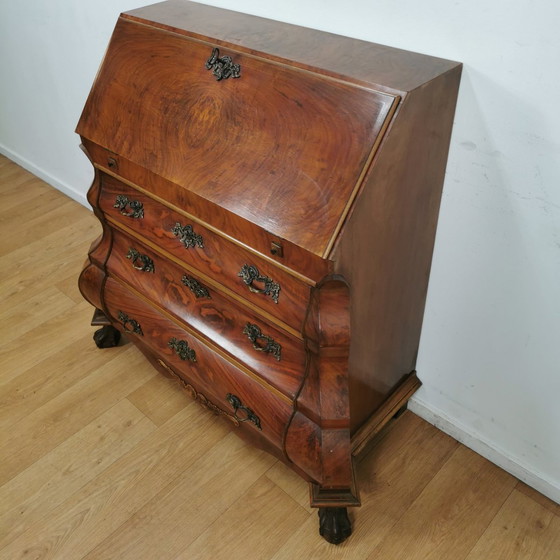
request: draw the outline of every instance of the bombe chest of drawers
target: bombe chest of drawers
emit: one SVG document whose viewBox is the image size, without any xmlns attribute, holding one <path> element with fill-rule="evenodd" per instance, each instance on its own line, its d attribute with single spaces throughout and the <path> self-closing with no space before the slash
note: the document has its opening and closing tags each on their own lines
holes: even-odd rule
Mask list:
<svg viewBox="0 0 560 560">
<path fill-rule="evenodd" d="M 220 417 L 245 439 L 275 455 L 310 483 L 311 504 L 319 509 L 321 535 L 334 544 L 343 541 L 351 532 L 346 508 L 360 505 L 352 460 L 419 387 L 415 366 L 445 167 L 461 70 L 457 63 L 180 0 L 173 0 L 121 14 L 77 128 L 96 175 L 87 197 L 104 229 L 93 245 L 79 282 L 83 295 L 95 307 L 96 341 L 99 347 L 115 345 L 124 331 L 161 373 L 177 379 L 191 396 Z"/>
</svg>

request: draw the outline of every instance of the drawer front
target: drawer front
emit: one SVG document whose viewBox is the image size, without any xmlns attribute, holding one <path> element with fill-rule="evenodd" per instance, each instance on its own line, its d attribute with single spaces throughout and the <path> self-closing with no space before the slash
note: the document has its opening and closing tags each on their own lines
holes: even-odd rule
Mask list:
<svg viewBox="0 0 560 560">
<path fill-rule="evenodd" d="M 195 388 L 202 393 L 217 407 L 237 419 L 239 425 L 260 434 L 278 448 L 283 449 L 284 434 L 292 415 L 292 402 L 272 388 L 261 383 L 259 379 L 240 369 L 212 350 L 192 334 L 165 317 L 149 305 L 134 296 L 117 281 L 108 278 L 104 291 L 104 300 L 111 320 L 131 338 L 136 338 L 151 349 L 156 355 L 187 383 L 192 383 Z"/>
<path fill-rule="evenodd" d="M 273 326 L 262 318 L 230 300 L 220 292 L 207 285 L 199 278 L 186 271 L 135 239 L 114 230 L 112 251 L 107 266 L 109 273 L 121 279 L 138 291 L 221 347 L 236 359 L 242 362 L 287 396 L 294 398 L 302 383 L 305 366 L 305 353 L 302 341 Z"/>
<path fill-rule="evenodd" d="M 310 290 L 308 285 L 267 261 L 220 236 L 201 225 L 170 209 L 109 175 L 103 175 L 100 207 L 104 213 L 115 221 L 139 233 L 155 245 L 168 251 L 187 265 L 193 268 L 289 325 L 299 332 L 305 317 Z"/>
</svg>

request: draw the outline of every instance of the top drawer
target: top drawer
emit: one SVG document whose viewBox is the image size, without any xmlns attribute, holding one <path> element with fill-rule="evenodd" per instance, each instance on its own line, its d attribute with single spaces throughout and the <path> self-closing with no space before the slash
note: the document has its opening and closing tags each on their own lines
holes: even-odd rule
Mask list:
<svg viewBox="0 0 560 560">
<path fill-rule="evenodd" d="M 267 312 L 273 319 L 280 319 L 300 335 L 309 300 L 310 286 L 251 252 L 178 213 L 109 175 L 102 175 L 99 205 L 104 214 L 115 223 L 140 234 L 159 249 L 164 249 L 199 274 L 202 273 L 209 284 L 225 287 L 243 300 Z"/>
<path fill-rule="evenodd" d="M 121 18 L 117 25 L 106 56 L 86 105 L 77 129 L 81 136 L 129 161 L 307 251 L 325 258 L 346 216 L 398 102 L 398 97 L 319 73 L 271 60 L 263 53 L 222 46 L 218 40 L 188 37 Z M 226 65 L 226 57 L 239 67 L 239 72 L 218 81 L 215 68 Z"/>
</svg>

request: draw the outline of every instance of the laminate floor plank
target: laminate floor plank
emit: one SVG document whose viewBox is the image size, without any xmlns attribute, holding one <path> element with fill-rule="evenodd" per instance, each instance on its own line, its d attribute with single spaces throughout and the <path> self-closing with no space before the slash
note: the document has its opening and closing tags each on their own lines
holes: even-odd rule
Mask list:
<svg viewBox="0 0 560 560">
<path fill-rule="evenodd" d="M 0 456 L 4 458 L 0 463 L 0 484 L 4 484 L 111 407 L 121 400 L 155 374 L 154 370 L 146 367 L 141 353 L 132 346 L 80 381 L 30 414 L 11 428 L 9 433 L 0 446 Z"/>
<path fill-rule="evenodd" d="M 46 286 L 45 288 L 37 291 L 23 302 L 17 305 L 5 308 L 0 311 L 0 338 L 2 346 L 23 335 L 50 319 L 58 313 L 64 312 L 75 307 L 76 303 L 65 295 L 54 286 Z"/>
<path fill-rule="evenodd" d="M 154 424 L 125 399 L 120 401 L 113 407 L 95 419 L 0 488 L 0 548 L 5 546 L 24 532 L 35 523 L 46 518 L 51 511 L 73 494 L 156 429 Z"/>
<path fill-rule="evenodd" d="M 0 226 L 6 229 L 6 233 L 17 230 L 23 233 L 26 229 L 26 222 L 17 220 L 34 219 L 49 212 L 59 206 L 72 202 L 67 196 L 61 196 L 61 193 L 32 174 L 13 164 L 15 166 L 4 178 L 4 169 L 0 174 L 0 200 L 3 204 L 3 210 L 0 216 Z"/>
<path fill-rule="evenodd" d="M 59 192 L 45 184 L 34 176 L 30 174 L 21 184 L 6 182 L 0 190 L 0 203 L 6 203 L 8 198 L 13 198 L 13 204 L 9 205 L 9 211 L 3 210 L 0 216 L 0 226 L 4 229 L 7 236 L 14 233 L 24 234 L 28 230 L 26 220 L 34 219 L 42 215 L 47 215 L 61 205 L 71 202 L 67 199 L 62 199 Z M 23 191 L 27 195 L 24 200 L 19 200 L 17 194 L 21 195 Z"/>
<path fill-rule="evenodd" d="M 119 349 L 105 349 L 102 353 L 93 342 L 91 334 L 85 335 L 81 334 L 79 338 L 66 344 L 2 385 L 0 389 L 0 431 L 6 432 L 9 427 L 23 420 L 45 404 L 81 381 L 96 369 L 104 367 L 107 361 L 123 350 Z"/>
<path fill-rule="evenodd" d="M 516 487 L 516 489 L 530 498 L 555 514 L 555 515 L 560 516 L 560 504 L 555 503 L 553 501 L 521 481 L 519 481 Z"/>
<path fill-rule="evenodd" d="M 80 560 L 93 549 L 118 533 L 119 529 L 137 512 L 144 508 L 147 523 L 155 514 L 145 505 L 151 502 L 157 508 L 157 501 L 150 501 L 178 478 L 187 485 L 186 471 L 229 433 L 227 427 L 214 421 L 216 417 L 193 402 L 170 420 L 143 440 L 128 453 L 115 462 L 49 514 L 49 518 L 33 525 L 22 535 L 0 551 L 0 560 L 28 559 L 31 547 L 34 560 Z M 152 551 L 158 547 L 164 549 L 168 545 L 157 538 L 157 534 L 145 533 L 138 536 L 150 550 L 150 554 L 141 552 L 137 558 L 162 560 L 159 555 L 153 556 Z M 170 517 L 166 522 L 181 523 L 180 531 L 188 530 L 191 517 L 174 520 Z M 174 498 L 178 501 L 183 501 L 183 496 L 178 492 Z M 123 560 L 116 552 L 110 557 Z M 193 518 L 197 518 L 198 512 L 194 511 Z"/>
<path fill-rule="evenodd" d="M 372 549 L 381 543 L 438 472 L 457 449 L 458 443 L 411 413 L 406 411 L 395 423 L 386 436 L 378 439 L 377 445 L 357 465 L 357 473 L 360 485 L 361 508 L 349 508 L 349 515 L 353 521 L 353 536 L 335 548 L 318 535 L 318 517 L 316 512 L 291 536 L 273 558 L 277 560 L 289 560 L 301 556 L 311 560 L 331 559 L 362 560 L 369 557 Z"/>
<path fill-rule="evenodd" d="M 84 302 L 56 315 L 39 325 L 32 324 L 32 328 L 23 335 L 5 344 L 0 343 L 0 386 L 10 381 L 44 360 L 57 354 L 61 348 L 72 344 L 84 336 L 87 332 L 92 330 L 89 326 L 93 312 L 90 304 L 84 301 Z"/>
<path fill-rule="evenodd" d="M 193 543 L 177 556 L 175 560 L 219 560 L 271 558 L 284 542 L 286 535 L 292 533 L 309 518 L 310 512 L 295 502 L 268 478 L 263 475 L 242 496 L 210 525 Z M 259 530 L 255 532 L 255 520 L 258 520 Z"/>
<path fill-rule="evenodd" d="M 69 298 L 76 303 L 81 303 L 84 299 L 79 289 L 78 282 L 78 277 L 79 277 L 73 269 L 70 274 L 65 278 L 61 280 L 54 283 L 55 287 Z M 82 260 L 85 262 L 85 259 Z"/>
<path fill-rule="evenodd" d="M 0 155 L 0 179 L 5 175 L 3 174 L 7 171 L 6 170 L 17 165 L 15 163 L 7 157 L 1 154 Z M 1 180 L 0 180 L 0 184 L 1 184 Z"/>
<path fill-rule="evenodd" d="M 315 509 L 310 507 L 309 494 L 309 484 L 293 471 L 283 464 L 282 462 L 278 461 L 268 470 L 265 476 L 272 482 L 280 488 L 287 494 L 297 503 L 309 513 L 316 513 Z"/>
<path fill-rule="evenodd" d="M 466 559 L 467 560 L 560 560 L 560 518 L 548 509 L 542 506 L 520 491 L 514 490 Z"/>
<path fill-rule="evenodd" d="M 248 503 L 241 499 L 245 491 L 262 476 L 275 460 L 268 454 L 248 446 L 235 435 L 231 433 L 211 448 L 140 510 L 86 556 L 83 560 L 136 560 L 141 556 L 163 560 L 174 560 L 179 553 L 198 538 L 208 527 L 216 521 L 223 511 L 235 505 L 241 511 L 249 507 Z M 148 534 L 152 537 L 148 541 L 144 536 Z"/>
<path fill-rule="evenodd" d="M 374 548 L 368 559 L 390 558 L 394 560 L 433 560 L 452 557 L 456 560 L 463 560 L 493 519 L 515 487 L 517 480 L 472 451 L 461 445 L 394 526 L 385 536 L 380 545 Z"/>
<path fill-rule="evenodd" d="M 26 289 L 37 291 L 38 287 L 44 284 L 52 285 L 74 273 L 78 275 L 91 241 L 97 236 L 99 227 L 92 223 L 84 224 L 79 221 L 66 226 L 54 232 L 27 245 L 0 257 L 0 264 L 4 270 L 9 270 L 10 274 L 0 278 L 0 291 L 5 301 L 9 301 L 11 296 Z"/>
<path fill-rule="evenodd" d="M 160 426 L 166 422 L 185 407 L 192 400 L 182 391 L 178 391 L 178 385 L 176 381 L 167 378 L 162 375 L 158 375 L 148 381 L 128 396 L 128 400 L 131 402 L 158 426 Z"/>
<path fill-rule="evenodd" d="M 36 177 L 21 168 L 13 163 L 13 167 L 9 167 L 8 170 L 3 170 L 0 181 L 0 204 L 2 208 L 2 215 L 9 220 L 9 214 L 12 209 L 18 207 L 22 204 L 31 204 L 47 190 L 56 190 L 51 187 Z M 61 201 L 64 198 L 59 197 Z"/>
<path fill-rule="evenodd" d="M 10 221 L 14 223 L 23 221 L 25 225 L 23 231 L 16 229 L 10 224 L 6 224 L 8 232 L 0 238 L 0 256 L 6 255 L 13 251 L 24 247 L 65 228 L 72 223 L 82 223 L 82 213 L 88 211 L 85 209 L 77 209 L 74 202 L 70 200 L 62 201 L 54 199 L 45 201 L 47 204 L 41 204 L 34 213 L 26 204 L 21 213 L 14 213 Z"/>
</svg>

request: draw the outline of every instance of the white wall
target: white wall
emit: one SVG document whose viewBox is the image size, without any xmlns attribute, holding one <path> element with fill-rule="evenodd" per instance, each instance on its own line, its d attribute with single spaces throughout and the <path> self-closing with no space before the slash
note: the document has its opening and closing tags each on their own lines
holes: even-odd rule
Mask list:
<svg viewBox="0 0 560 560">
<path fill-rule="evenodd" d="M 88 2 L 77 0 L 0 0 L 0 151 L 12 159 L 83 204 L 87 204 L 85 195 L 93 177 L 91 165 L 78 148 L 80 139 L 74 132 L 85 101 L 119 13 L 139 6 L 143 0 L 97 0 Z"/>
<path fill-rule="evenodd" d="M 418 367 L 424 385 L 411 404 L 415 411 L 560 502 L 560 197 L 560 112 L 558 105 L 560 82 L 560 3 L 556 0 L 453 0 L 401 0 L 398 4 L 391 0 L 214 0 L 206 3 L 461 61 L 465 64 L 445 187 Z M 90 165 L 78 149 L 74 129 L 118 13 L 150 2 L 139 0 L 98 0 L 91 2 L 56 0 L 4 2 L 0 9 L 0 48 L 2 53 L 0 91 L 0 150 L 83 203 L 92 175 Z"/>
</svg>

